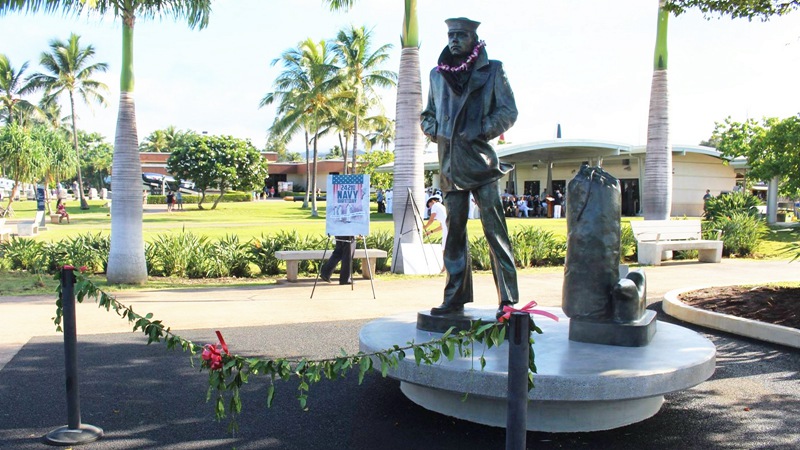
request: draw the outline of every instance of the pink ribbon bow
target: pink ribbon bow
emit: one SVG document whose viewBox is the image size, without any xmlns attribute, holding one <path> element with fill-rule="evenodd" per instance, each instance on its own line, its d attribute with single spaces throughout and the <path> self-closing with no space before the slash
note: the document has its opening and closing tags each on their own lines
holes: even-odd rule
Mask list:
<svg viewBox="0 0 800 450">
<path fill-rule="evenodd" d="M 507 305 L 503 307 L 504 314 L 498 318 L 498 321 L 501 322 L 508 320 L 513 312 L 521 312 L 531 314 L 536 314 L 544 316 L 556 321 L 559 321 L 559 318 L 555 315 L 549 312 L 541 310 L 535 310 L 534 307 L 538 305 L 536 301 L 531 301 L 520 309 L 517 309 Z"/>
<path fill-rule="evenodd" d="M 208 363 L 211 370 L 218 370 L 222 368 L 222 355 L 220 351 L 220 346 L 225 355 L 229 355 L 228 348 L 222 336 L 220 331 L 216 331 L 217 336 L 221 344 L 214 345 L 210 344 L 205 345 L 201 357 Z"/>
</svg>

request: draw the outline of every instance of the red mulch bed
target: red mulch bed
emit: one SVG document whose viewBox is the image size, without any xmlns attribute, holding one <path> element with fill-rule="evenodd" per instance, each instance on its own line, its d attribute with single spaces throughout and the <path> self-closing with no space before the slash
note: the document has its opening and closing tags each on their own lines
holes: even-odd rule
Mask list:
<svg viewBox="0 0 800 450">
<path fill-rule="evenodd" d="M 729 286 L 725 287 L 714 287 L 680 294 L 679 299 L 686 304 L 697 308 L 729 315 L 800 329 L 800 287 L 759 286 L 755 287 Z"/>
</svg>

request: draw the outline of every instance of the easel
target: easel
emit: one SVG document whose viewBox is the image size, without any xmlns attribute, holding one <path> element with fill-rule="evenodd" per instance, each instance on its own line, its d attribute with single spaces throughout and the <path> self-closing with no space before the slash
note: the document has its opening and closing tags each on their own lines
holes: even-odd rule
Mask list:
<svg viewBox="0 0 800 450">
<path fill-rule="evenodd" d="M 331 241 L 331 237 L 335 241 L 337 241 L 336 237 L 329 234 L 328 233 L 326 243 L 326 248 L 324 249 L 322 258 L 318 263 L 318 268 L 315 279 L 310 298 L 312 299 L 320 276 L 322 266 L 323 266 Z M 365 236 L 361 235 L 355 237 L 356 247 L 354 254 L 358 251 L 357 246 L 359 236 L 362 240 L 365 259 L 365 263 L 367 266 L 368 273 L 373 274 L 367 250 L 367 244 Z M 355 286 L 355 277 L 353 277 L 353 264 L 354 258 L 351 256 L 349 270 L 351 278 L 351 291 L 353 291 Z M 371 275 L 370 280 L 373 295 L 373 299 L 376 299 L 373 277 Z M 340 240 L 339 240 L 339 242 L 345 242 Z M 348 240 L 347 242 L 352 242 Z"/>
<path fill-rule="evenodd" d="M 403 214 L 403 218 L 397 244 L 398 254 L 400 245 L 399 240 L 408 233 L 416 232 L 420 238 L 420 245 L 426 266 L 427 268 L 428 266 L 427 252 L 425 250 L 425 237 L 428 235 L 423 235 L 422 231 L 419 227 L 419 224 L 423 221 L 423 217 L 413 196 L 411 188 L 407 188 L 407 196 Z M 405 221 L 409 203 L 411 204 L 414 217 L 414 229 L 412 230 L 404 231 Z M 394 272 L 398 260 L 397 255 L 394 254 L 392 264 L 392 272 Z M 428 244 L 432 244 L 429 237 L 428 239 Z M 442 267 L 438 266 L 439 270 L 441 271 Z"/>
</svg>

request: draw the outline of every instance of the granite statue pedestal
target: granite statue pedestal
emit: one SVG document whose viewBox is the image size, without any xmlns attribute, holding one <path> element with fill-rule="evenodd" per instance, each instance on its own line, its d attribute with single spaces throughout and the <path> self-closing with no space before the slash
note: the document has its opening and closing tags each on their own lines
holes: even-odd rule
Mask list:
<svg viewBox="0 0 800 450">
<path fill-rule="evenodd" d="M 715 347 L 709 340 L 686 328 L 662 322 L 649 344 L 641 347 L 625 347 L 569 341 L 569 320 L 559 308 L 541 308 L 560 316 L 559 322 L 535 317 L 537 325 L 543 330 L 543 335 L 534 334 L 537 373 L 534 377 L 535 388 L 529 392 L 527 429 L 534 431 L 563 432 L 579 432 L 611 429 L 648 419 L 660 410 L 665 394 L 690 388 L 706 380 L 713 374 L 715 365 Z M 485 351 L 486 367 L 482 371 L 477 358 L 457 358 L 452 361 L 445 360 L 433 365 L 417 365 L 412 352 L 389 372 L 389 376 L 400 380 L 402 392 L 412 401 L 427 409 L 465 420 L 491 426 L 506 427 L 506 411 L 508 348 L 502 345 Z M 440 337 L 440 333 L 417 330 L 417 313 L 410 312 L 370 321 L 360 331 L 360 349 L 365 352 L 373 352 L 411 341 L 421 343 Z M 475 314 L 493 317 L 495 310 L 488 308 L 473 308 Z M 475 352 L 478 356 L 484 351 L 480 343 L 475 345 Z"/>
</svg>

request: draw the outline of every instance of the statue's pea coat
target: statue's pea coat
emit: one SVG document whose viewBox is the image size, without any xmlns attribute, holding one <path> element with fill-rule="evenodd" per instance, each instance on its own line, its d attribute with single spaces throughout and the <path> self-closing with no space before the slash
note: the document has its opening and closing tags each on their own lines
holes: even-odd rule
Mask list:
<svg viewBox="0 0 800 450">
<path fill-rule="evenodd" d="M 427 108 L 421 114 L 422 132 L 438 145 L 441 185 L 443 192 L 454 190 L 469 190 L 497 180 L 514 167 L 500 162 L 495 151 L 487 141 L 499 136 L 514 124 L 518 114 L 513 95 L 501 62 L 489 59 L 482 48 L 463 93 L 458 95 L 448 87 L 443 75 L 434 68 L 430 74 L 430 85 Z"/>
</svg>

